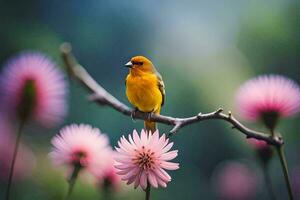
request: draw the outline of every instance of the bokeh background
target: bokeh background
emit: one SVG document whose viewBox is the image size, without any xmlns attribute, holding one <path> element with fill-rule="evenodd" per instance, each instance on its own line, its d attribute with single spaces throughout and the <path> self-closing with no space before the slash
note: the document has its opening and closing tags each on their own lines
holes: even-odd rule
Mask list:
<svg viewBox="0 0 300 200">
<path fill-rule="evenodd" d="M 66 40 L 72 44 L 74 53 L 78 59 L 101 85 L 118 98 L 128 104 L 125 94 L 124 79 L 128 70 L 122 66 L 134 55 L 144 55 L 150 58 L 163 76 L 166 87 L 166 102 L 162 110 L 163 114 L 181 117 L 194 115 L 200 112 L 210 112 L 220 107 L 234 112 L 234 96 L 239 85 L 249 78 L 261 74 L 283 74 L 300 83 L 300 4 L 299 0 L 247 1 L 234 0 L 230 1 L 205 0 L 169 1 L 105 1 L 95 0 L 85 1 L 75 0 L 71 1 L 51 0 L 40 1 L 36 0 L 19 1 L 11 0 L 1 0 L 0 5 L 0 58 L 1 66 L 11 56 L 20 51 L 27 49 L 39 50 L 49 54 L 63 69 L 63 65 L 59 52 L 59 45 Z M 153 200 L 183 199 L 222 199 L 216 185 L 218 174 L 224 163 L 236 162 L 241 163 L 250 169 L 256 179 L 248 199 L 269 199 L 262 177 L 262 172 L 253 150 L 247 143 L 243 135 L 233 129 L 225 122 L 217 121 L 206 121 L 183 129 L 171 139 L 179 151 L 178 162 L 182 165 L 180 169 L 171 173 L 173 179 L 166 189 L 157 189 L 152 191 Z M 67 186 L 63 172 L 53 167 L 47 155 L 51 148 L 50 140 L 63 125 L 71 123 L 88 123 L 98 127 L 110 137 L 113 147 L 121 135 L 131 133 L 133 129 L 141 129 L 143 125 L 141 121 L 135 122 L 111 109 L 88 102 L 86 98 L 87 93 L 77 82 L 70 82 L 69 113 L 64 123 L 54 129 L 46 129 L 33 124 L 27 127 L 22 141 L 35 153 L 35 166 L 33 171 L 21 180 L 15 181 L 13 187 L 13 199 L 26 200 L 36 199 L 51 200 L 61 199 L 65 194 Z M 300 137 L 299 116 L 283 121 L 278 128 L 286 139 L 286 152 L 290 170 L 294 181 L 299 184 L 296 189 L 300 190 L 300 159 L 299 155 Z M 278 159 L 275 155 L 271 163 L 270 170 L 273 183 L 278 199 L 287 199 L 287 194 Z M 91 185 L 81 181 L 75 187 L 73 199 L 101 199 L 101 192 Z M 115 199 L 143 199 L 143 192 L 139 189 L 135 190 L 130 186 L 115 194 Z M 0 200 L 4 195 L 5 179 L 0 181 Z M 246 123 L 250 127 L 260 130 L 264 130 L 260 124 Z M 169 126 L 159 125 L 161 132 L 166 132 L 170 130 Z M 238 176 L 233 173 L 228 178 L 234 182 Z"/>
</svg>

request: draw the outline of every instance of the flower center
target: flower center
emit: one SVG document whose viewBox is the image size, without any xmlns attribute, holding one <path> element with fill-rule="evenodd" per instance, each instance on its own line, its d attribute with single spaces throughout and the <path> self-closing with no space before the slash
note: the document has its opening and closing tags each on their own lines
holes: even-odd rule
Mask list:
<svg viewBox="0 0 300 200">
<path fill-rule="evenodd" d="M 71 159 L 72 164 L 81 166 L 82 167 L 86 166 L 87 164 L 87 156 L 86 152 L 79 150 L 80 151 L 76 151 L 72 154 Z"/>
<path fill-rule="evenodd" d="M 134 163 L 138 165 L 140 168 L 145 169 L 153 169 L 154 167 L 154 153 L 153 151 L 152 153 L 150 149 L 147 150 L 146 151 L 144 146 L 142 146 L 143 151 L 142 152 L 138 152 L 136 156 L 137 157 L 133 159 Z"/>
<path fill-rule="evenodd" d="M 278 122 L 280 116 L 278 112 L 276 111 L 264 111 L 266 112 L 262 112 L 261 117 L 262 120 L 266 127 L 272 131 L 274 131 L 275 128 Z"/>
</svg>

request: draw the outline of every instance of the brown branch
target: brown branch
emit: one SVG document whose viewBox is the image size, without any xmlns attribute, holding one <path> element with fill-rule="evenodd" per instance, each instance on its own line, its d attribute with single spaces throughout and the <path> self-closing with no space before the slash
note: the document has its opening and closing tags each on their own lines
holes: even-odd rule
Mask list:
<svg viewBox="0 0 300 200">
<path fill-rule="evenodd" d="M 279 136 L 275 136 L 273 137 L 268 134 L 252 130 L 246 127 L 235 118 L 231 113 L 225 114 L 223 113 L 223 109 L 219 108 L 219 109 L 213 112 L 204 114 L 200 113 L 195 116 L 184 118 L 177 118 L 169 116 L 151 114 L 138 111 L 134 115 L 136 119 L 140 119 L 143 120 L 148 119 L 152 121 L 164 124 L 173 126 L 172 130 L 170 131 L 170 135 L 172 135 L 179 131 L 182 128 L 188 125 L 196 123 L 207 120 L 216 119 L 227 121 L 229 123 L 236 129 L 243 133 L 248 138 L 255 138 L 259 140 L 265 140 L 269 145 L 279 146 L 283 145 L 283 139 Z M 120 101 L 109 93 L 92 78 L 88 73 L 76 60 L 72 53 L 72 50 L 70 44 L 65 43 L 61 45 L 61 49 L 62 57 L 69 73 L 71 77 L 76 79 L 92 93 L 89 97 L 89 100 L 103 105 L 109 106 L 125 115 L 130 116 L 132 115 L 133 110 Z"/>
</svg>

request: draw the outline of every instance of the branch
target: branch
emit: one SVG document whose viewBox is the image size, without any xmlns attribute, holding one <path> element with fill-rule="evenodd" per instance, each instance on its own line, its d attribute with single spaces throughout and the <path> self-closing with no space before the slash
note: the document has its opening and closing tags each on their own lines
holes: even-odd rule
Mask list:
<svg viewBox="0 0 300 200">
<path fill-rule="evenodd" d="M 147 119 L 155 122 L 173 126 L 172 130 L 170 132 L 170 136 L 174 134 L 184 127 L 188 125 L 196 123 L 207 120 L 215 119 L 222 120 L 226 121 L 232 125 L 232 127 L 238 130 L 242 133 L 248 138 L 255 138 L 259 140 L 265 140 L 269 145 L 279 146 L 283 145 L 283 139 L 279 136 L 275 136 L 273 137 L 268 134 L 252 130 L 246 127 L 241 123 L 229 112 L 228 114 L 224 114 L 222 108 L 220 108 L 213 112 L 204 114 L 200 113 L 195 116 L 184 118 L 177 118 L 169 116 L 159 115 L 146 113 L 138 111 L 134 113 L 135 118 L 143 120 Z M 121 113 L 128 116 L 132 116 L 133 110 L 120 101 L 109 93 L 92 78 L 88 73 L 76 60 L 72 53 L 72 49 L 69 43 L 65 43 L 61 45 L 61 52 L 63 60 L 67 68 L 69 75 L 77 80 L 84 86 L 92 93 L 89 97 L 89 100 L 97 103 L 101 105 L 109 106 Z"/>
</svg>

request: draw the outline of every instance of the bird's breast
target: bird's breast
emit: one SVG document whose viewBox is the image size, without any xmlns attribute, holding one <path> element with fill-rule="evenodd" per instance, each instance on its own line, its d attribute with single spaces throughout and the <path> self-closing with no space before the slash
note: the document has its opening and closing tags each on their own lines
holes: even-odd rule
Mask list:
<svg viewBox="0 0 300 200">
<path fill-rule="evenodd" d="M 126 80 L 126 94 L 131 104 L 136 107 L 141 111 L 146 112 L 154 112 L 160 108 L 162 101 L 162 95 L 158 87 L 158 82 L 156 77 L 152 75 L 146 76 L 139 76 L 135 77 L 130 75 L 129 74 Z"/>
</svg>

